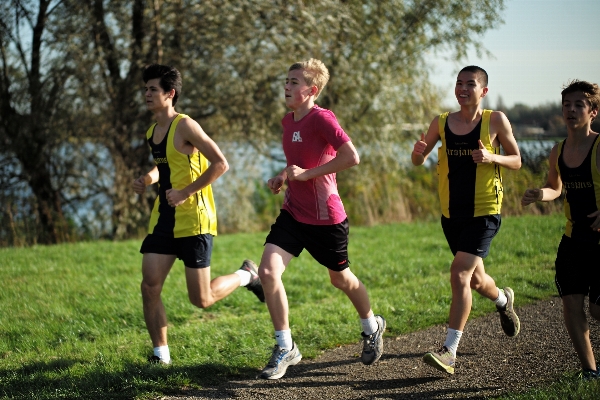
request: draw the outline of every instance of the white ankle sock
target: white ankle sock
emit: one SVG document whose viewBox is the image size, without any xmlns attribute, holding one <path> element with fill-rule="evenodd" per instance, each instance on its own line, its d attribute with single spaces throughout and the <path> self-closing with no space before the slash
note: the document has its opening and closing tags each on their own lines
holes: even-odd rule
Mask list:
<svg viewBox="0 0 600 400">
<path fill-rule="evenodd" d="M 238 270 L 234 272 L 240 277 L 240 286 L 247 286 L 249 283 L 252 277 L 251 273 L 245 270 L 238 269 Z"/>
<path fill-rule="evenodd" d="M 160 358 L 163 362 L 168 364 L 171 360 L 170 353 L 168 345 L 164 346 L 154 347 L 154 355 Z"/>
<path fill-rule="evenodd" d="M 456 355 L 457 349 L 463 332 L 454 329 L 448 328 L 447 330 L 447 334 L 446 339 L 444 345 L 455 357 Z"/>
<path fill-rule="evenodd" d="M 292 339 L 291 330 L 283 330 L 279 331 L 275 331 L 275 336 L 277 343 L 280 347 L 284 349 L 288 349 L 288 350 L 293 348 L 293 341 Z"/>
<path fill-rule="evenodd" d="M 498 288 L 499 295 L 498 296 L 494 301 L 497 307 L 504 308 L 507 304 L 507 298 L 503 290 Z"/>
<path fill-rule="evenodd" d="M 379 327 L 374 315 L 366 319 L 360 319 L 363 331 L 366 335 L 370 335 L 377 331 Z"/>
</svg>

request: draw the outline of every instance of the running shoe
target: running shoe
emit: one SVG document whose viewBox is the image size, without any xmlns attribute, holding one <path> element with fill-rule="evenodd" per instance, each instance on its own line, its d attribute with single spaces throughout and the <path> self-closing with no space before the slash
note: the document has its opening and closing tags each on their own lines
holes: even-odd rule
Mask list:
<svg viewBox="0 0 600 400">
<path fill-rule="evenodd" d="M 360 332 L 363 338 L 363 350 L 361 356 L 362 364 L 370 365 L 379 360 L 383 352 L 383 337 L 386 327 L 386 322 L 382 315 L 374 315 L 378 325 L 378 330 L 370 335 L 366 335 L 364 332 Z"/>
<path fill-rule="evenodd" d="M 507 298 L 507 305 L 503 308 L 496 306 L 500 316 L 500 320 L 502 328 L 506 335 L 510 337 L 514 337 L 518 335 L 520 331 L 520 323 L 519 319 L 514 310 L 514 294 L 513 290 L 509 287 L 505 287 L 503 290 Z"/>
<path fill-rule="evenodd" d="M 584 369 L 575 375 L 579 378 L 579 379 L 588 381 L 591 380 L 599 379 L 600 377 L 600 372 L 597 366 L 597 370 Z"/>
<path fill-rule="evenodd" d="M 451 353 L 445 345 L 437 352 L 429 352 L 424 355 L 423 360 L 428 365 L 432 366 L 440 371 L 449 373 L 450 374 L 454 374 L 454 368 L 456 357 Z"/>
<path fill-rule="evenodd" d="M 263 289 L 258 273 L 256 265 L 252 260 L 246 259 L 243 263 L 240 269 L 249 272 L 251 275 L 251 279 L 249 283 L 245 287 L 256 295 L 261 302 L 265 302 L 265 299 Z"/>
<path fill-rule="evenodd" d="M 169 365 L 172 363 L 170 362 L 165 362 L 159 357 L 155 355 L 153 355 L 148 358 L 148 363 L 153 364 L 158 364 Z"/>
<path fill-rule="evenodd" d="M 262 371 L 260 377 L 263 379 L 279 379 L 285 374 L 288 367 L 299 363 L 302 358 L 302 356 L 296 344 L 293 343 L 293 349 L 282 349 L 279 345 L 275 345 L 270 359 L 266 367 Z"/>
</svg>

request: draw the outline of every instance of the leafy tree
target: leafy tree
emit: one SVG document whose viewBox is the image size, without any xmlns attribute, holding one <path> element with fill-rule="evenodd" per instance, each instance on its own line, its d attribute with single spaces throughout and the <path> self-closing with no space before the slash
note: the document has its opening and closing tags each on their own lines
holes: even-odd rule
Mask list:
<svg viewBox="0 0 600 400">
<path fill-rule="evenodd" d="M 392 187 L 400 187 L 399 157 L 405 141 L 437 112 L 439 97 L 428 79 L 428 56 L 438 49 L 449 50 L 459 60 L 471 45 L 481 50 L 478 40 L 486 30 L 502 22 L 497 13 L 503 9 L 503 0 L 413 0 L 367 1 L 349 0 L 205 0 L 138 0 L 118 1 L 96 0 L 9 0 L 0 4 L 0 29 L 2 84 L 0 139 L 5 144 L 2 161 L 16 160 L 12 168 L 33 193 L 40 218 L 40 241 L 49 243 L 65 240 L 70 225 L 63 213 L 77 213 L 78 205 L 87 204 L 87 215 L 104 221 L 99 228 L 115 239 L 135 236 L 144 228 L 152 192 L 142 202 L 130 189 L 131 180 L 151 167 L 144 133 L 151 122 L 140 95 L 142 67 L 153 62 L 175 65 L 183 73 L 184 87 L 178 109 L 197 119 L 218 142 L 236 142 L 268 157 L 280 137 L 280 119 L 286 111 L 282 102 L 283 82 L 289 64 L 310 57 L 321 58 L 330 69 L 331 80 L 318 103 L 334 111 L 355 142 L 364 152 L 361 167 L 340 175 L 340 183 L 350 196 L 370 196 L 372 221 L 387 217 L 381 213 L 401 194 Z M 377 195 L 389 178 L 391 191 Z M 90 207 L 90 200 L 106 207 Z"/>
<path fill-rule="evenodd" d="M 25 182 L 35 197 L 34 208 L 40 227 L 34 239 L 42 243 L 55 243 L 68 239 L 69 231 L 63 211 L 64 200 L 60 193 L 56 179 L 56 165 L 53 157 L 61 142 L 67 138 L 64 134 L 65 113 L 62 94 L 68 77 L 71 73 L 69 66 L 60 63 L 60 57 L 64 54 L 62 44 L 53 42 L 48 35 L 48 26 L 55 22 L 53 16 L 61 2 L 39 0 L 36 10 L 33 1 L 7 1 L 0 4 L 0 108 L 2 116 L 0 120 L 0 140 L 3 144 L 2 157 L 4 162 L 18 161 L 9 169 L 13 177 L 13 188 L 20 188 L 19 183 Z M 22 210 L 16 214 L 24 215 Z"/>
</svg>

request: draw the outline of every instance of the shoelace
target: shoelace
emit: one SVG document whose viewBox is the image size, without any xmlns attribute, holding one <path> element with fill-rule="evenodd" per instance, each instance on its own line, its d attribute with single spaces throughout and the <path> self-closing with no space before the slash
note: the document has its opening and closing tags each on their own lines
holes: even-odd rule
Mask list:
<svg viewBox="0 0 600 400">
<path fill-rule="evenodd" d="M 275 367 L 278 365 L 278 361 L 280 361 L 287 352 L 283 349 L 276 345 L 274 348 L 271 358 L 269 361 L 268 366 L 271 367 Z"/>
<path fill-rule="evenodd" d="M 376 331 L 370 335 L 367 335 L 365 338 L 364 342 L 364 346 L 365 350 L 367 348 L 373 350 L 375 349 L 375 343 L 374 339 L 378 332 L 378 330 Z"/>
</svg>

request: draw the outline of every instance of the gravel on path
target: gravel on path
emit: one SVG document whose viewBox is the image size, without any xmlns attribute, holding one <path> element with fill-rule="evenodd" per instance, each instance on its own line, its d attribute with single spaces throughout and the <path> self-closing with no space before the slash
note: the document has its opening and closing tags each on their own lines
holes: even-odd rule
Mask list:
<svg viewBox="0 0 600 400">
<path fill-rule="evenodd" d="M 565 328 L 562 316 L 562 301 L 556 297 L 516 309 L 521 321 L 521 332 L 516 338 L 510 338 L 503 334 L 497 313 L 468 321 L 457 355 L 456 371 L 454 375 L 442 373 L 423 363 L 421 359 L 425 352 L 439 349 L 445 337 L 445 326 L 437 326 L 421 331 L 395 337 L 384 337 L 384 356 L 372 366 L 364 366 L 360 361 L 361 343 L 344 346 L 327 351 L 316 359 L 302 361 L 297 365 L 289 368 L 285 376 L 278 380 L 247 379 L 224 382 L 217 386 L 190 391 L 178 396 L 160 397 L 165 400 L 240 399 L 484 399 L 544 385 L 558 378 L 565 372 L 579 370 L 579 363 Z M 599 348 L 599 324 L 595 321 L 590 324 L 593 347 Z M 265 353 L 265 363 L 269 355 Z"/>
</svg>

